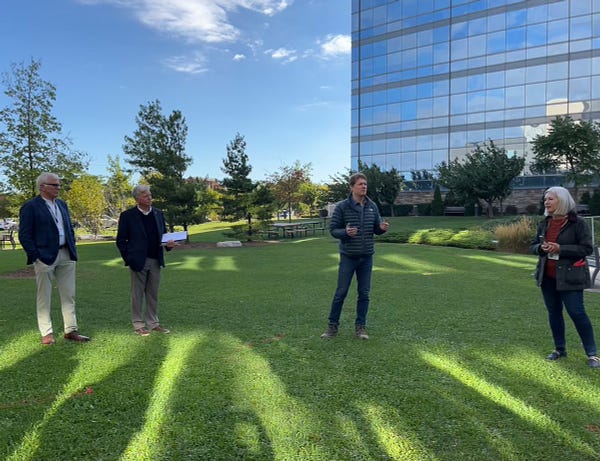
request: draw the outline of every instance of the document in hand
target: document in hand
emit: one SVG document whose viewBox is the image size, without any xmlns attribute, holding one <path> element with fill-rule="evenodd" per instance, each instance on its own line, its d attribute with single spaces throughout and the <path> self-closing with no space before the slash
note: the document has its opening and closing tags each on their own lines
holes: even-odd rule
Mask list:
<svg viewBox="0 0 600 461">
<path fill-rule="evenodd" d="M 185 241 L 187 238 L 187 232 L 185 231 L 180 231 L 182 232 L 177 232 L 167 233 L 163 234 L 161 241 L 162 244 L 166 243 L 171 240 L 176 241 Z"/>
</svg>

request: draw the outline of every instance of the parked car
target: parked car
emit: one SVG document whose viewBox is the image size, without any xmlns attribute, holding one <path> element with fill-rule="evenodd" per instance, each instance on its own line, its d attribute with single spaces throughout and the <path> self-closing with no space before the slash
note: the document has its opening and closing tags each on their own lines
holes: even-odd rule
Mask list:
<svg viewBox="0 0 600 461">
<path fill-rule="evenodd" d="M 102 216 L 102 224 L 103 228 L 107 229 L 108 228 L 113 228 L 117 227 L 118 223 L 118 220 L 107 215 L 103 215 L 105 216 Z"/>
</svg>

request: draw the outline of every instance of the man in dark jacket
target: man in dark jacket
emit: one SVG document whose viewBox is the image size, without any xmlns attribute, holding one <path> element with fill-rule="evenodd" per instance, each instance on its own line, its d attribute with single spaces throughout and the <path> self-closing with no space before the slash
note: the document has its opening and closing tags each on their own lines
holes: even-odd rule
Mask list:
<svg viewBox="0 0 600 461">
<path fill-rule="evenodd" d="M 53 173 L 42 173 L 36 180 L 39 195 L 25 203 L 20 209 L 19 230 L 19 240 L 27 255 L 27 264 L 33 264 L 37 283 L 37 315 L 38 325 L 42 338 L 42 344 L 51 345 L 55 343 L 50 313 L 51 309 L 52 285 L 55 279 L 59 291 L 64 328 L 64 338 L 71 341 L 86 342 L 91 338 L 79 334 L 75 310 L 75 294 L 76 288 L 75 273 L 77 257 L 74 232 L 67 204 L 58 198 L 61 186 L 59 177 Z"/>
<path fill-rule="evenodd" d="M 162 242 L 162 237 L 167 231 L 163 213 L 158 209 L 152 207 L 152 195 L 148 185 L 136 185 L 133 190 L 133 196 L 136 202 L 136 206 L 121 213 L 119 219 L 116 243 L 125 265 L 130 267 L 131 287 L 131 313 L 134 332 L 141 336 L 148 336 L 151 331 L 167 334 L 169 330 L 161 326 L 158 317 L 158 292 L 161 274 L 161 267 L 165 266 Z M 165 243 L 166 249 L 170 250 L 177 244 L 171 240 Z M 146 308 L 144 314 L 144 299 Z"/>
<path fill-rule="evenodd" d="M 374 202 L 367 197 L 367 180 L 365 174 L 357 173 L 350 177 L 350 183 L 351 193 L 349 197 L 336 205 L 330 224 L 330 234 L 339 240 L 340 260 L 339 264 L 337 288 L 332 302 L 327 330 L 320 336 L 324 339 L 330 339 L 337 336 L 341 311 L 353 277 L 356 273 L 358 295 L 355 325 L 355 333 L 357 338 L 365 340 L 369 338 L 366 332 L 366 319 L 369 306 L 369 297 L 374 249 L 374 234 L 384 234 L 388 229 L 389 223 L 381 219 L 378 209 Z"/>
</svg>

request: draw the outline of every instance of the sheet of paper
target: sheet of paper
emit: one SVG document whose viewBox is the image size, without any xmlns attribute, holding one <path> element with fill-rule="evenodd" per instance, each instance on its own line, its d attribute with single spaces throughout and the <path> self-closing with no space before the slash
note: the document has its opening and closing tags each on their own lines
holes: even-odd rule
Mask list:
<svg viewBox="0 0 600 461">
<path fill-rule="evenodd" d="M 163 234 L 161 241 L 163 243 L 165 243 L 171 240 L 176 241 L 183 241 L 187 239 L 187 232 L 185 231 L 179 231 L 181 232 L 177 232 L 167 233 Z"/>
</svg>

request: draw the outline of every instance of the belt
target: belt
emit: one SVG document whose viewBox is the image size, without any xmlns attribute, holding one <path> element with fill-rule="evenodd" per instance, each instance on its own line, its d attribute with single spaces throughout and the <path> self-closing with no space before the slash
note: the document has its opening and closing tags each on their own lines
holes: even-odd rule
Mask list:
<svg viewBox="0 0 600 461">
<path fill-rule="evenodd" d="M 62 245 L 61 246 L 60 244 L 59 249 L 63 249 L 68 247 L 68 245 L 66 244 Z"/>
</svg>

